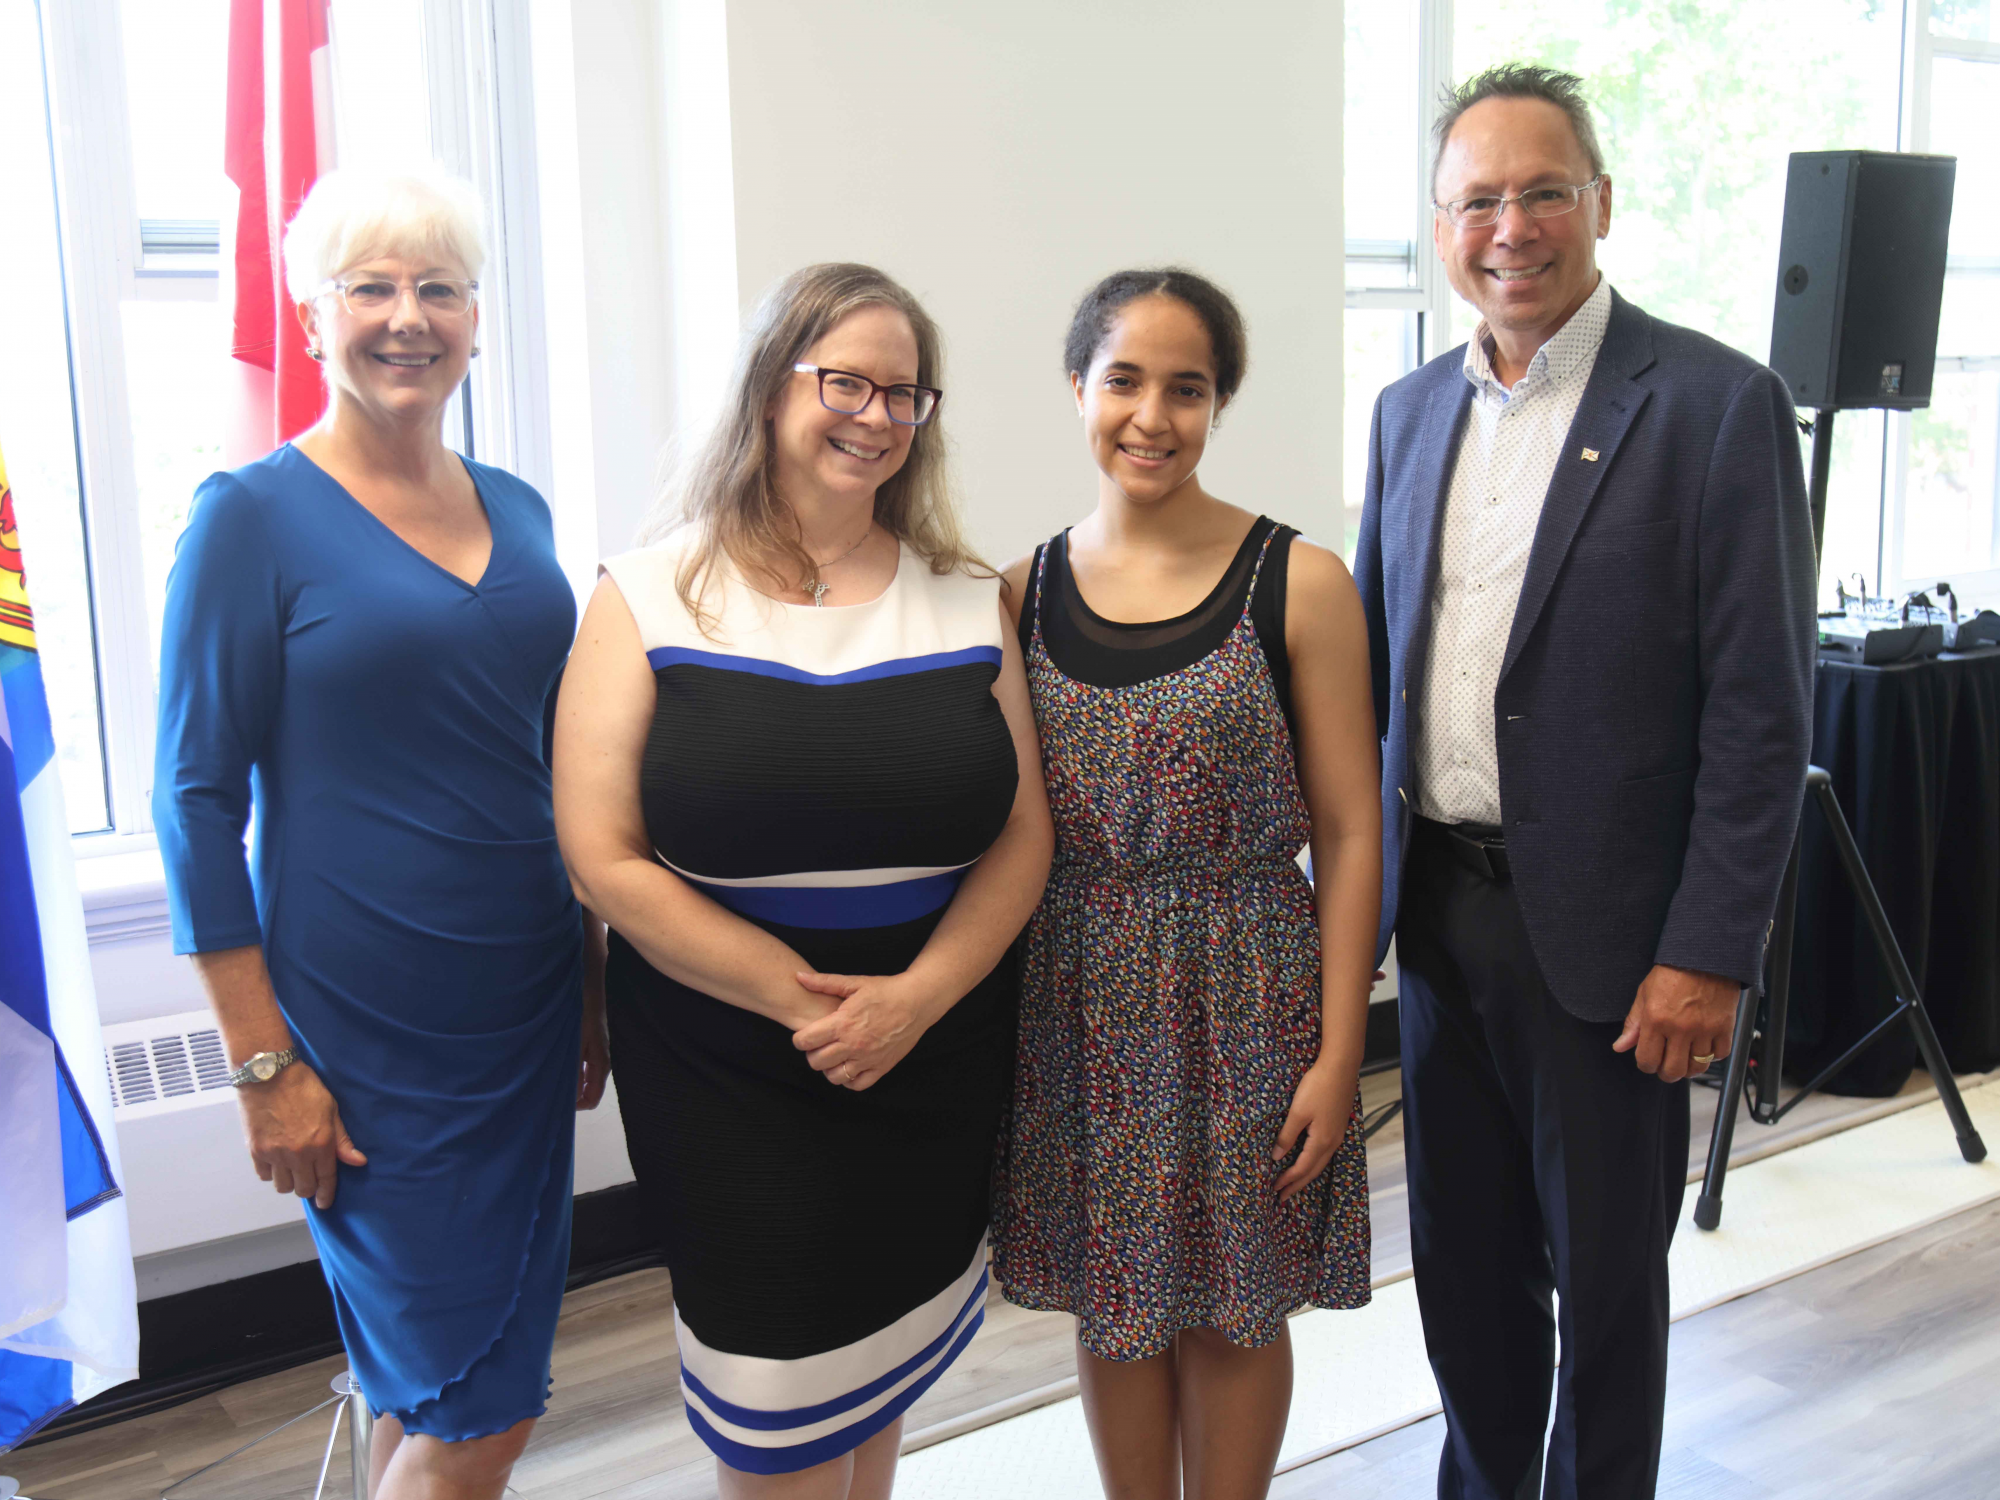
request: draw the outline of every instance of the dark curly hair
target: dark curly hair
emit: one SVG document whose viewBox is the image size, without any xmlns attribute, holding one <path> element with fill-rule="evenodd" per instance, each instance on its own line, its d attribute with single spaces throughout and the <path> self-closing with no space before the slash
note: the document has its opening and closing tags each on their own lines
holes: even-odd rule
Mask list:
<svg viewBox="0 0 2000 1500">
<path fill-rule="evenodd" d="M 1581 77 L 1573 73 L 1537 65 L 1509 63 L 1493 66 L 1455 87 L 1446 87 L 1440 98 L 1440 113 L 1434 125 L 1431 176 L 1433 193 L 1442 153 L 1458 120 L 1475 105 L 1493 98 L 1534 99 L 1554 105 L 1565 113 L 1594 176 L 1603 174 L 1605 163 Z"/>
<path fill-rule="evenodd" d="M 1232 299 L 1211 281 L 1183 267 L 1123 270 L 1103 278 L 1078 302 L 1064 345 L 1065 373 L 1083 375 L 1108 336 L 1117 314 L 1132 301 L 1148 295 L 1166 295 L 1184 304 L 1202 321 L 1210 339 L 1215 368 L 1218 403 L 1228 401 L 1241 386 L 1247 363 L 1247 335 L 1244 320 Z"/>
</svg>

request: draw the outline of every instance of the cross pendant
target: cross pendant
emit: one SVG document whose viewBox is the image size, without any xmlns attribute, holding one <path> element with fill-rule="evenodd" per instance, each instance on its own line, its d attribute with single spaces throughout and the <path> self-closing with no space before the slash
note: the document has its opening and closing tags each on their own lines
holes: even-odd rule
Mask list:
<svg viewBox="0 0 2000 1500">
<path fill-rule="evenodd" d="M 803 591 L 812 594 L 812 602 L 815 607 L 823 607 L 823 597 L 829 590 L 830 586 L 823 581 L 816 580 L 802 585 Z"/>
</svg>

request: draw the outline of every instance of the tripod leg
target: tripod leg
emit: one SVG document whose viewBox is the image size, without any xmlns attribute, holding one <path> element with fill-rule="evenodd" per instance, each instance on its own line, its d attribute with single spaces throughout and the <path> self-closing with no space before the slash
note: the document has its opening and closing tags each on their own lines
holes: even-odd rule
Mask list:
<svg viewBox="0 0 2000 1500">
<path fill-rule="evenodd" d="M 1758 997 L 1755 988 L 1745 988 L 1740 995 L 1732 1047 L 1712 1132 L 1702 1190 L 1697 1198 L 1693 1217 L 1698 1228 L 1713 1231 L 1720 1222 L 1723 1189 L 1739 1105 L 1743 1095 Z"/>
<path fill-rule="evenodd" d="M 1981 1162 L 1988 1155 L 1983 1141 L 1972 1122 L 1927 1011 L 1919 1002 L 1908 1007 L 1908 1017 L 1926 1067 L 1937 1086 L 1940 1099 L 1952 1124 L 1963 1159 L 1969 1163 Z"/>
<path fill-rule="evenodd" d="M 1962 1156 L 1969 1162 L 1983 1161 L 1987 1150 L 1973 1125 L 1911 973 L 1825 773 L 1814 767 L 1807 780 L 1820 802 L 1852 889 L 1866 916 L 1881 959 L 1889 971 L 1902 1006 L 1906 1009 L 1918 1046 L 1955 1131 Z"/>
<path fill-rule="evenodd" d="M 1759 1062 L 1755 1116 L 1768 1124 L 1781 1096 L 1801 856 L 1802 816 L 1782 881 L 1769 939 L 1770 977 Z M 1750 1036 L 1739 1021 L 1738 1044 L 1747 1050 Z"/>
</svg>

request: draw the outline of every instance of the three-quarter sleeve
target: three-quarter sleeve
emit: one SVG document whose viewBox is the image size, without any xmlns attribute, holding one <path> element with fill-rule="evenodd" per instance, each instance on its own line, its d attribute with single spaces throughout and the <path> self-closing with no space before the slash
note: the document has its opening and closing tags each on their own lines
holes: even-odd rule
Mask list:
<svg viewBox="0 0 2000 1500">
<path fill-rule="evenodd" d="M 175 953 L 211 951 L 257 944 L 262 939 L 243 840 L 251 802 L 251 773 L 275 717 L 281 681 L 285 607 L 283 582 L 258 500 L 231 475 L 215 474 L 200 487 L 167 582 L 163 624 L 153 809 L 166 882 Z"/>
</svg>

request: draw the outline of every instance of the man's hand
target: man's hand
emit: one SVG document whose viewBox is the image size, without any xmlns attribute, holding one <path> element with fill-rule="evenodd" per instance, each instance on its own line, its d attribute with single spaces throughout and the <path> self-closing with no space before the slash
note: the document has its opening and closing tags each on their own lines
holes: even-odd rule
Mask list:
<svg viewBox="0 0 2000 1500">
<path fill-rule="evenodd" d="M 367 1157 L 356 1147 L 343 1126 L 336 1103 L 314 1071 L 303 1062 L 294 1062 L 266 1083 L 246 1084 L 237 1091 L 247 1142 L 260 1179 L 273 1183 L 277 1191 L 312 1199 L 322 1211 L 331 1206 L 336 1195 L 338 1165 L 366 1166 Z"/>
<path fill-rule="evenodd" d="M 1694 1059 L 1726 1056 L 1731 1049 L 1740 985 L 1721 976 L 1656 964 L 1642 983 L 1613 1050 L 1633 1053 L 1638 1068 L 1670 1084 L 1704 1070 L 1708 1064 Z"/>
</svg>

